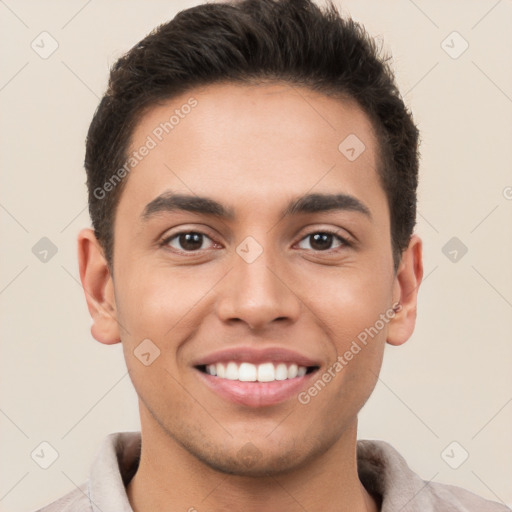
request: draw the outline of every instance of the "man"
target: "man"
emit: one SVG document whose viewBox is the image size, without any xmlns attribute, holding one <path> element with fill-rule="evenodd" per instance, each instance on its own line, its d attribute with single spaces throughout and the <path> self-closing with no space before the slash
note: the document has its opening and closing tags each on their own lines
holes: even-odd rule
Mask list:
<svg viewBox="0 0 512 512">
<path fill-rule="evenodd" d="M 314 511 L 501 511 L 507 509 L 458 488 L 422 481 L 388 443 L 357 440 L 357 416 L 376 384 L 386 342 L 397 346 L 407 341 L 414 329 L 418 288 L 423 275 L 421 241 L 414 233 L 418 160 L 418 132 L 399 95 L 392 74 L 361 27 L 350 20 L 341 19 L 333 5 L 323 11 L 308 0 L 247 0 L 231 4 L 206 4 L 182 12 L 150 34 L 113 66 L 108 89 L 90 125 L 85 159 L 93 230 L 84 228 L 78 238 L 80 274 L 93 324 L 93 337 L 104 344 L 122 343 L 129 374 L 139 397 L 141 433 L 110 434 L 97 456 L 88 482 L 42 511 Z"/>
</svg>

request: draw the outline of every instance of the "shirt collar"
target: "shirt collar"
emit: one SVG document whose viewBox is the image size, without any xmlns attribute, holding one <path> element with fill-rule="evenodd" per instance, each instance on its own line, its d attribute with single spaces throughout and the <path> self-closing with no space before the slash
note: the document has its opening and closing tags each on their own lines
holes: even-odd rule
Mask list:
<svg viewBox="0 0 512 512">
<path fill-rule="evenodd" d="M 93 512 L 106 512 L 110 511 L 123 512 L 133 512 L 126 491 L 126 486 L 135 473 L 139 462 L 141 447 L 141 432 L 121 432 L 108 435 L 103 442 L 90 471 L 88 493 Z"/>
<path fill-rule="evenodd" d="M 430 483 L 425 482 L 409 468 L 402 456 L 390 444 L 380 441 L 359 440 L 357 444 L 357 453 L 359 478 L 367 490 L 381 502 L 381 512 L 388 512 L 400 510 L 404 512 L 435 512 L 428 492 L 422 492 Z M 141 432 L 120 432 L 108 435 L 103 442 L 91 469 L 88 485 L 88 494 L 93 512 L 133 512 L 126 491 L 126 487 L 136 471 L 139 463 L 141 447 Z"/>
</svg>

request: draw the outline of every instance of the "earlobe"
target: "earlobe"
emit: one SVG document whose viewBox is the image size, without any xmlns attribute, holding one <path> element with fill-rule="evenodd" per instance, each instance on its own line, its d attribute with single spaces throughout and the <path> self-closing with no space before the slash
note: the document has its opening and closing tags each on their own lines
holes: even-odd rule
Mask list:
<svg viewBox="0 0 512 512">
<path fill-rule="evenodd" d="M 389 325 L 387 338 L 387 342 L 392 345 L 400 345 L 406 342 L 413 333 L 415 325 L 417 309 L 417 297 L 418 291 L 423 275 L 422 250 L 422 240 L 416 235 L 412 235 L 408 246 L 402 254 L 402 258 L 395 278 L 394 289 L 394 301 L 393 305 L 400 302 L 400 306 L 396 311 Z"/>
<path fill-rule="evenodd" d="M 109 269 L 101 246 L 92 229 L 87 228 L 80 231 L 78 238 L 78 257 L 80 276 L 89 312 L 92 319 L 91 334 L 98 341 L 105 344 L 114 344 L 120 342 L 120 338 L 112 276 Z"/>
</svg>

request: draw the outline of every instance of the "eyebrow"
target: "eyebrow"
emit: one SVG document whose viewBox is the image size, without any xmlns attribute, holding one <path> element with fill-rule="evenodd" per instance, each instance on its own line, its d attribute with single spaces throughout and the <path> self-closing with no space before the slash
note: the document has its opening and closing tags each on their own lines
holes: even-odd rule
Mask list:
<svg viewBox="0 0 512 512">
<path fill-rule="evenodd" d="M 233 209 L 225 206 L 211 198 L 170 192 L 165 192 L 154 199 L 146 205 L 141 216 L 141 221 L 146 222 L 158 214 L 179 211 L 186 211 L 213 216 L 221 219 L 234 220 L 235 214 Z M 361 213 L 371 220 L 372 216 L 368 207 L 354 196 L 347 194 L 335 194 L 318 193 L 304 195 L 292 200 L 281 213 L 282 216 L 322 212 L 337 210 L 351 211 Z"/>
</svg>

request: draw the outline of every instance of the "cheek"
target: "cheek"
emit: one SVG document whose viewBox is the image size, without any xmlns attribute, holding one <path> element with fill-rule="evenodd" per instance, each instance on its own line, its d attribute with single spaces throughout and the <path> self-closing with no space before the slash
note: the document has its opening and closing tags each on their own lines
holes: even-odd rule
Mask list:
<svg viewBox="0 0 512 512">
<path fill-rule="evenodd" d="M 389 321 L 387 317 L 390 286 L 376 285 L 374 281 L 355 276 L 353 280 L 348 278 L 340 280 L 338 285 L 326 289 L 325 294 L 317 296 L 317 315 L 323 324 L 329 340 L 330 364 L 317 378 L 323 382 L 315 381 L 304 399 L 322 394 L 316 405 L 320 414 L 330 414 L 335 425 L 344 425 L 359 412 L 375 387 L 382 362 Z"/>
<path fill-rule="evenodd" d="M 374 387 L 380 370 L 389 322 L 393 315 L 389 305 L 391 300 L 392 282 L 389 273 L 383 274 L 381 279 L 376 279 L 376 274 L 367 268 L 354 268 L 337 270 L 330 275 L 318 275 L 315 281 L 316 285 L 308 290 L 308 305 L 320 327 L 327 336 L 331 363 L 324 375 L 318 376 L 334 383 L 329 400 L 323 403 L 343 415 L 356 412 L 364 404 Z M 353 404 L 343 412 L 336 404 Z"/>
<path fill-rule="evenodd" d="M 329 332 L 338 349 L 338 353 L 359 336 L 364 341 L 366 329 L 372 329 L 376 323 L 380 335 L 385 337 L 387 330 L 387 322 L 383 325 L 379 320 L 383 314 L 389 313 L 389 306 L 391 302 L 393 281 L 389 274 L 384 273 L 379 277 L 378 273 L 372 272 L 367 268 L 358 268 L 354 267 L 350 268 L 337 269 L 330 273 L 319 273 L 314 280 L 316 286 L 310 286 L 305 295 L 309 307 L 319 321 Z"/>
<path fill-rule="evenodd" d="M 179 367 L 180 348 L 201 325 L 202 318 L 208 314 L 208 298 L 220 278 L 210 270 L 193 267 L 169 268 L 170 266 L 154 264 L 146 267 L 140 262 L 132 267 L 135 271 L 123 273 L 121 280 L 116 288 L 117 317 L 121 325 L 123 347 L 128 358 L 144 339 L 150 339 L 162 353 L 158 363 L 165 361 L 165 365 L 170 368 Z"/>
<path fill-rule="evenodd" d="M 120 300 L 116 301 L 118 320 L 122 326 L 122 346 L 126 363 L 134 387 L 148 408 L 154 400 L 155 390 L 159 390 L 158 396 L 167 396 L 172 403 L 186 409 L 187 405 L 186 401 L 181 403 L 179 388 L 175 381 L 179 379 L 177 371 L 178 361 L 176 360 L 180 339 L 183 335 L 182 321 L 198 299 L 191 286 L 187 295 L 177 279 L 171 279 L 170 275 L 163 270 L 149 272 L 141 263 L 133 266 L 134 271 L 123 273 L 116 292 Z"/>
<path fill-rule="evenodd" d="M 118 315 L 125 324 L 129 332 L 128 338 L 134 334 L 141 335 L 147 335 L 152 334 L 158 337 L 163 336 L 182 315 L 193 306 L 194 300 L 201 290 L 194 280 L 194 286 L 191 286 L 192 274 L 185 280 L 174 272 L 155 269 L 145 269 L 142 264 L 133 265 L 133 271 L 123 273 L 122 279 L 117 288 L 116 300 Z M 185 285 L 188 279 L 188 286 Z"/>
</svg>

